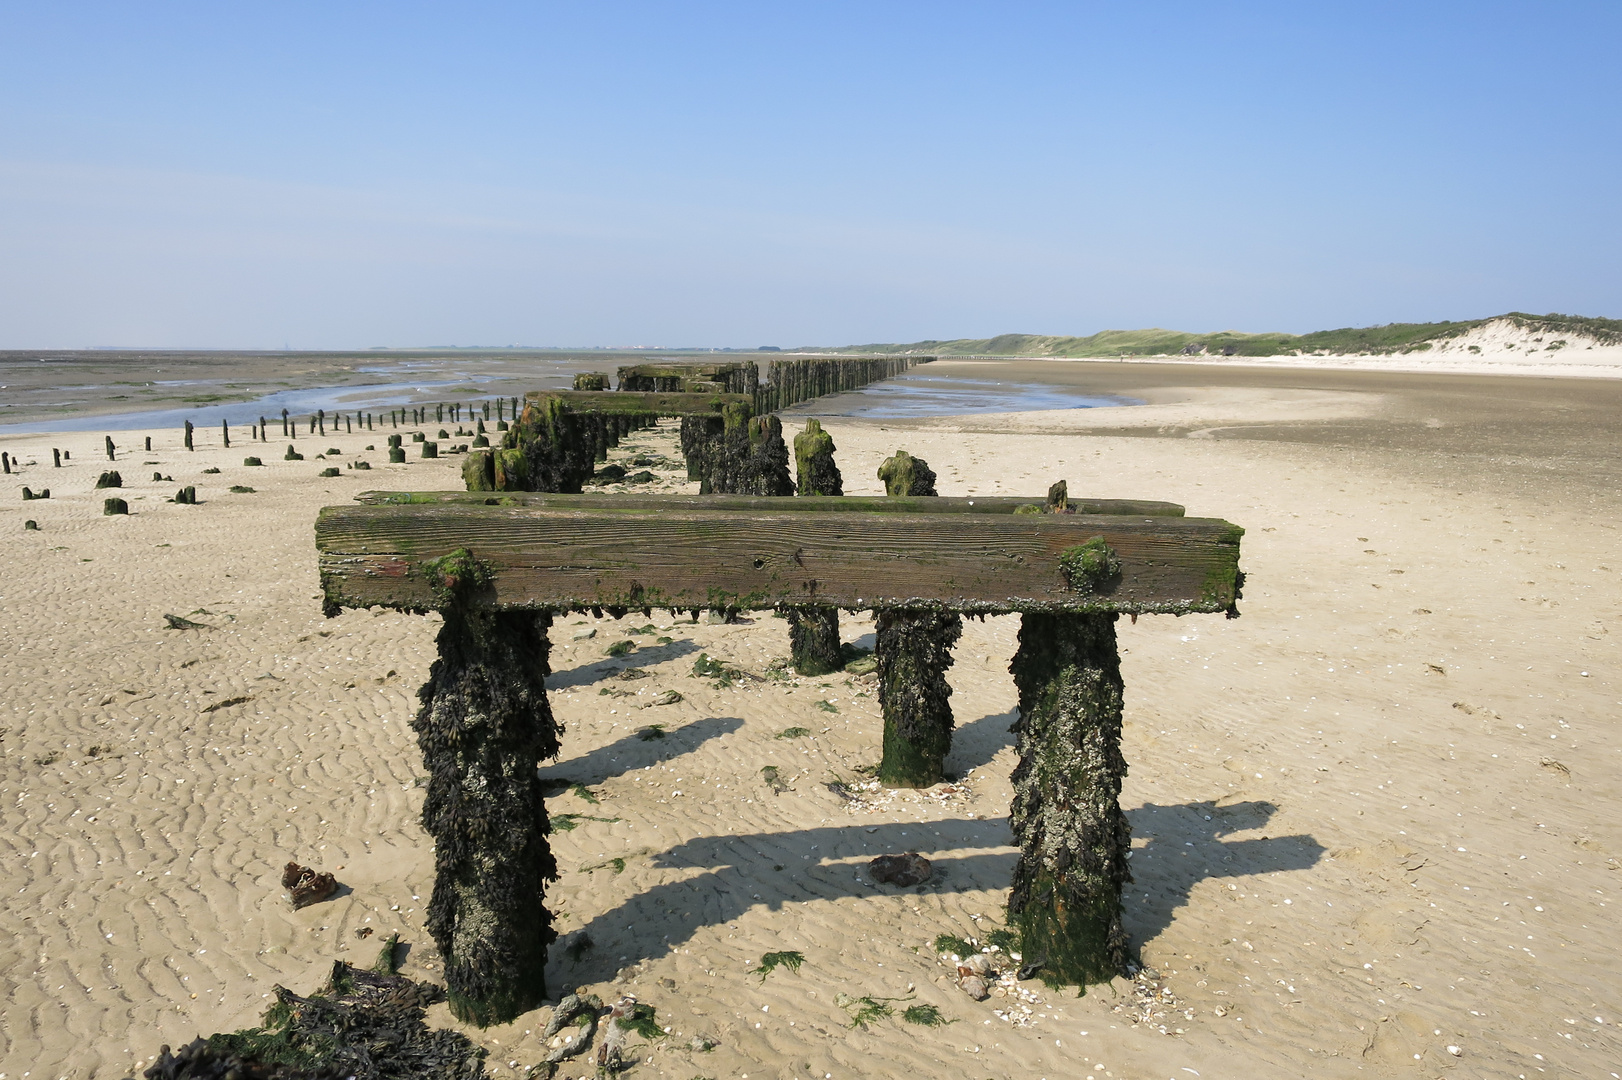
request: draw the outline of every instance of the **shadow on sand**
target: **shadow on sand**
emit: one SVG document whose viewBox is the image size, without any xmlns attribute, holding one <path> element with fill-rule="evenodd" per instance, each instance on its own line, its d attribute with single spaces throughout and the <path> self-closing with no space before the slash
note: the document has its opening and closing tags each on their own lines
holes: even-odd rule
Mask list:
<svg viewBox="0 0 1622 1080">
<path fill-rule="evenodd" d="M 933 893 L 1007 890 L 1016 859 L 1007 818 L 873 824 L 853 824 L 778 833 L 760 833 L 697 838 L 650 856 L 653 867 L 706 872 L 652 887 L 590 920 L 583 929 L 594 945 L 572 961 L 560 947 L 553 950 L 548 979 L 562 985 L 610 979 L 626 964 L 659 955 L 689 939 L 698 928 L 727 923 L 756 906 L 778 911 L 796 903 L 900 892 Z M 1135 882 L 1126 889 L 1125 924 L 1137 946 L 1159 935 L 1199 881 L 1305 869 L 1317 863 L 1326 850 L 1308 835 L 1224 841 L 1231 832 L 1257 828 L 1276 811 L 1270 804 L 1255 802 L 1222 807 L 1211 801 L 1168 806 L 1147 805 L 1130 812 L 1135 835 L 1149 841 L 1132 858 Z M 908 891 L 872 883 L 866 873 L 867 861 L 880 854 L 918 850 L 931 857 L 935 871 L 929 881 Z M 1000 849 L 935 857 L 930 852 L 978 849 Z M 920 926 L 923 936 L 955 928 Z M 613 875 L 611 869 L 597 868 L 593 873 Z"/>
</svg>

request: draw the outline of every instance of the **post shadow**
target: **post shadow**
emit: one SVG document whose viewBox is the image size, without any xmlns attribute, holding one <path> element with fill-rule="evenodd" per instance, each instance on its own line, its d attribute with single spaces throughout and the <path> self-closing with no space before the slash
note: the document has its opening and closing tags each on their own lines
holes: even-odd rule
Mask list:
<svg viewBox="0 0 1622 1080">
<path fill-rule="evenodd" d="M 685 942 L 701 927 L 725 924 L 757 905 L 778 912 L 795 903 L 879 894 L 986 891 L 1004 895 L 1018 856 L 1007 817 L 881 824 L 877 827 L 861 822 L 789 832 L 698 837 L 651 856 L 654 867 L 673 870 L 704 868 L 705 873 L 653 886 L 589 920 L 582 928 L 594 944 L 575 961 L 555 946 L 548 961 L 560 985 L 609 980 L 625 965 L 657 956 Z M 1178 846 L 1190 839 L 1183 831 L 1193 820 L 1205 825 L 1208 842 L 1221 846 L 1202 860 L 1135 854 L 1132 862 L 1137 881 L 1129 888 L 1125 919 L 1136 949 L 1166 928 L 1172 908 L 1187 902 L 1188 891 L 1205 876 L 1232 877 L 1309 868 L 1326 850 L 1308 835 L 1223 842 L 1220 837 L 1255 825 L 1213 815 L 1211 823 L 1202 820 L 1215 804 L 1204 802 L 1172 806 L 1144 806 L 1130 816 L 1154 818 L 1149 848 Z M 930 858 L 935 872 L 929 881 L 908 891 L 874 883 L 866 875 L 867 859 L 914 850 Z M 1226 808 L 1228 815 L 1254 813 L 1255 803 Z M 612 867 L 591 870 L 611 889 Z M 658 932 L 656 947 L 637 947 L 637 941 L 650 942 L 650 923 Z M 1003 848 L 936 857 L 930 852 Z M 1137 898 L 1147 892 L 1153 902 L 1139 905 Z M 562 873 L 581 872 L 582 867 L 563 866 Z M 1176 818 L 1175 831 L 1159 827 Z M 920 925 L 919 933 L 936 932 Z"/>
<path fill-rule="evenodd" d="M 1167 805 L 1148 803 L 1127 813 L 1134 837 L 1148 840 L 1143 847 L 1134 849 L 1131 865 L 1133 880 L 1123 891 L 1123 922 L 1138 947 L 1157 936 L 1168 927 L 1176 910 L 1186 905 L 1193 887 L 1203 880 L 1253 876 L 1312 867 L 1320 861 L 1327 850 L 1310 835 L 1264 836 L 1252 839 L 1225 840 L 1231 833 L 1261 828 L 1277 811 L 1277 807 L 1261 799 L 1220 806 L 1214 801 Z"/>
<path fill-rule="evenodd" d="M 639 647 L 625 657 L 613 657 L 601 656 L 581 662 L 572 668 L 555 671 L 546 679 L 547 689 L 551 690 L 591 685 L 628 667 L 649 666 L 697 653 L 700 647 L 686 639 L 677 639 L 667 644 Z M 635 640 L 632 635 L 627 634 L 626 639 Z"/>
<path fill-rule="evenodd" d="M 988 764 L 1003 747 L 1012 747 L 1014 743 L 1011 727 L 1018 715 L 1016 708 L 999 713 L 986 715 L 956 728 L 951 749 L 946 760 L 948 774 L 959 779 L 972 770 Z"/>
<path fill-rule="evenodd" d="M 744 726 L 741 717 L 707 717 L 665 731 L 664 737 L 644 740 L 634 730 L 611 743 L 577 757 L 553 761 L 539 771 L 540 781 L 545 788 L 562 791 L 575 784 L 594 785 L 631 771 L 649 766 L 695 750 L 702 743 L 734 732 Z M 647 710 L 649 724 L 656 722 L 656 710 Z"/>
</svg>

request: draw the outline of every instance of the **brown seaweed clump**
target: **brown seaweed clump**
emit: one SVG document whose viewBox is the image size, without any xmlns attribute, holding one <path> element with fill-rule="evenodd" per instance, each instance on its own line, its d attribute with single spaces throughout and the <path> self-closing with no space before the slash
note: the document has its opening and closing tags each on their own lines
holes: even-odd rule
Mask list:
<svg viewBox="0 0 1622 1080">
<path fill-rule="evenodd" d="M 306 998 L 278 985 L 261 1027 L 197 1039 L 174 1053 L 165 1045 L 154 1064 L 143 1072 L 144 1080 L 481 1080 L 485 1050 L 457 1031 L 430 1029 L 424 1021 L 425 1008 L 445 998 L 440 987 L 415 981 L 392 972 L 395 941 L 389 940 L 375 972 L 336 962 L 325 987 Z"/>
</svg>

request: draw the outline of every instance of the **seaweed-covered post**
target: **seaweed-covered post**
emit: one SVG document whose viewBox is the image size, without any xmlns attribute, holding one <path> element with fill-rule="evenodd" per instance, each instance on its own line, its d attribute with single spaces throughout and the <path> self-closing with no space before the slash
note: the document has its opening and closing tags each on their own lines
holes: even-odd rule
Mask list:
<svg viewBox="0 0 1622 1080">
<path fill-rule="evenodd" d="M 794 447 L 797 469 L 798 490 L 800 495 L 843 496 L 842 477 L 834 458 L 835 445 L 830 434 L 826 433 L 816 418 L 807 419 L 805 429 L 794 437 Z"/>
<path fill-rule="evenodd" d="M 836 607 L 793 608 L 787 611 L 792 667 L 802 675 L 815 676 L 832 673 L 843 666 L 840 643 L 838 611 Z M 834 460 L 835 444 L 815 417 L 807 420 L 805 429 L 794 437 L 798 494 L 802 496 L 843 496 L 842 477 Z"/>
<path fill-rule="evenodd" d="M 876 475 L 886 484 L 886 494 L 893 496 L 934 496 L 938 494 L 935 487 L 936 475 L 923 459 L 914 457 L 904 450 L 900 450 L 882 463 Z"/>
<path fill-rule="evenodd" d="M 945 754 L 949 751 L 954 723 L 949 701 L 951 691 L 944 674 L 952 664 L 951 650 L 963 632 L 961 616 L 927 609 L 887 608 L 877 612 L 876 637 L 880 703 L 884 721 L 883 754 L 877 778 L 890 786 L 925 787 L 942 781 Z M 890 496 L 936 496 L 935 475 L 925 462 L 900 449 L 877 470 Z"/>
<path fill-rule="evenodd" d="M 876 653 L 880 703 L 883 720 L 883 753 L 877 778 L 889 787 L 929 787 L 942 781 L 944 759 L 951 746 L 953 719 L 949 701 L 952 692 L 944 675 L 952 663 L 951 649 L 962 632 L 961 616 L 924 609 L 884 608 L 876 613 Z"/>
<path fill-rule="evenodd" d="M 456 1017 L 484 1026 L 506 1022 L 539 1005 L 546 996 L 545 967 L 547 948 L 557 936 L 544 903 L 546 884 L 559 876 L 547 839 L 550 827 L 536 768 L 539 761 L 557 756 L 560 735 L 545 694 L 551 614 L 491 607 L 491 571 L 464 547 L 432 563 L 428 572 L 445 618 L 437 639 L 438 657 L 419 695 L 422 705 L 413 723 L 429 776 L 422 822 L 435 841 L 436 878 L 426 923 L 444 961 L 449 1004 Z"/>
<path fill-rule="evenodd" d="M 1040 962 L 1047 978 L 1083 986 L 1130 973 L 1129 943 L 1121 924 L 1122 888 L 1131 878 L 1127 858 L 1131 830 L 1118 802 L 1126 765 L 1121 749 L 1123 687 L 1115 629 L 1117 613 L 1024 613 L 1016 653 L 1010 667 L 1017 687 L 1019 718 L 1014 727 L 1019 762 L 1013 773 L 1012 826 L 1021 849 L 1008 905 L 1009 922 L 1017 927 L 1026 961 Z M 1070 588 L 1083 595 L 1105 591 L 1120 579 L 1121 564 L 1114 551 L 1099 536 L 1062 554 L 1061 567 Z"/>
<path fill-rule="evenodd" d="M 783 438 L 781 421 L 773 414 L 750 416 L 747 426 L 748 454 L 743 486 L 748 494 L 770 497 L 786 497 L 795 494 L 795 485 L 789 474 L 787 446 Z"/>
</svg>

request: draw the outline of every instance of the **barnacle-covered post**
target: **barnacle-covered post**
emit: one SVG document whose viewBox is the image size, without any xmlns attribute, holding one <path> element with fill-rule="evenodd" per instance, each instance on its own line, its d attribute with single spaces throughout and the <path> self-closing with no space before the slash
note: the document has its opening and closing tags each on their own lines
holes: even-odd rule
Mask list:
<svg viewBox="0 0 1622 1080">
<path fill-rule="evenodd" d="M 1018 719 L 1014 728 L 1019 761 L 1013 773 L 1012 824 L 1020 851 L 1008 904 L 1008 920 L 1018 931 L 1025 961 L 1039 964 L 1048 980 L 1083 986 L 1130 973 L 1128 940 L 1121 923 L 1123 885 L 1131 880 L 1128 861 L 1130 826 L 1118 803 L 1126 765 L 1121 749 L 1123 688 L 1115 630 L 1116 613 L 1059 612 L 1022 614 L 1018 648 L 1010 666 L 1018 693 Z M 1060 565 L 1071 589 L 1083 595 L 1105 592 L 1120 576 L 1120 561 L 1100 537 L 1065 552 Z"/>
<path fill-rule="evenodd" d="M 790 608 L 786 613 L 788 619 L 792 667 L 803 676 L 820 676 L 839 670 L 843 665 L 839 633 L 838 609 L 834 607 Z M 807 419 L 805 429 L 794 437 L 798 494 L 802 496 L 843 496 L 842 478 L 834 458 L 835 445 L 818 420 Z"/>
<path fill-rule="evenodd" d="M 883 754 L 877 775 L 881 782 L 896 787 L 928 787 L 944 779 L 944 759 L 950 748 L 954 723 L 949 700 L 952 692 L 944 674 L 952 664 L 951 650 L 963 632 L 961 616 L 924 608 L 880 608 L 876 621 L 876 652 L 880 702 L 884 725 Z M 878 470 L 890 496 L 936 496 L 935 476 L 926 463 L 902 450 L 884 462 Z"/>
<path fill-rule="evenodd" d="M 491 605 L 491 571 L 463 547 L 427 567 L 444 620 L 437 639 L 438 657 L 419 695 L 422 705 L 413 722 L 429 777 L 422 821 L 435 843 L 436 878 L 426 923 L 443 959 L 449 1004 L 456 1017 L 484 1026 L 505 1022 L 540 1004 L 546 996 L 545 967 L 548 946 L 557 937 L 544 902 L 546 883 L 558 877 L 547 839 L 550 827 L 535 765 L 558 754 L 560 735 L 545 694 L 551 615 L 530 610 L 502 610 Z"/>
</svg>

